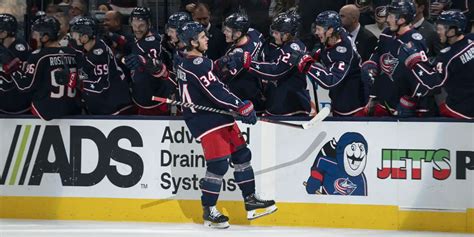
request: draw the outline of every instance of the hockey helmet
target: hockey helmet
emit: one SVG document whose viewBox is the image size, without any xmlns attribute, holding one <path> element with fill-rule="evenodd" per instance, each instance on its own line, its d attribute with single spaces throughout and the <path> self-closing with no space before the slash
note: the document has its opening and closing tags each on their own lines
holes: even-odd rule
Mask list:
<svg viewBox="0 0 474 237">
<path fill-rule="evenodd" d="M 335 32 L 339 32 L 343 29 L 341 19 L 338 13 L 334 11 L 324 11 L 317 16 L 313 24 L 313 28 L 316 26 L 320 26 L 328 30 L 329 28 L 333 28 Z"/>
<path fill-rule="evenodd" d="M 405 19 L 407 24 L 411 23 L 415 18 L 416 12 L 416 8 L 412 0 L 392 0 L 392 1 L 389 5 L 387 10 L 388 14 L 393 14 L 397 16 L 397 19 L 401 18 Z"/>
<path fill-rule="evenodd" d="M 130 22 L 134 19 L 143 20 L 151 24 L 151 12 L 150 8 L 146 7 L 135 7 L 132 11 L 130 15 Z"/>
<path fill-rule="evenodd" d="M 173 14 L 168 18 L 166 28 L 171 28 L 178 29 L 187 22 L 193 21 L 190 15 L 186 12 L 178 12 Z"/>
<path fill-rule="evenodd" d="M 224 21 L 223 25 L 232 29 L 235 30 L 239 31 L 245 34 L 248 30 L 250 26 L 250 23 L 247 15 L 239 12 L 238 13 L 234 13 L 228 16 Z"/>
<path fill-rule="evenodd" d="M 297 12 L 293 12 L 289 13 L 285 12 L 279 14 L 274 18 L 270 27 L 271 30 L 283 33 L 288 33 L 294 36 L 298 32 L 298 28 L 300 23 L 300 16 L 295 13 Z"/>
<path fill-rule="evenodd" d="M 18 25 L 16 18 L 13 15 L 9 14 L 0 14 L 0 31 L 5 31 L 7 32 L 9 36 L 13 36 L 16 34 Z"/>
<path fill-rule="evenodd" d="M 438 24 L 447 26 L 449 28 L 454 27 L 452 28 L 456 28 L 457 34 L 461 33 L 466 30 L 467 21 L 466 17 L 460 10 L 455 9 L 451 10 L 443 11 L 439 16 L 436 22 Z"/>
<path fill-rule="evenodd" d="M 89 37 L 93 36 L 97 34 L 97 28 L 96 23 L 92 18 L 86 17 L 81 17 L 76 21 L 74 23 L 71 27 L 71 32 L 76 32 L 84 35 L 88 35 Z"/>
<path fill-rule="evenodd" d="M 190 46 L 191 39 L 192 40 L 198 40 L 198 35 L 202 32 L 206 30 L 204 28 L 200 23 L 192 21 L 186 23 L 181 27 L 178 30 L 178 37 L 180 41 L 184 43 L 184 45 L 189 46 Z"/>
<path fill-rule="evenodd" d="M 33 22 L 32 27 L 32 31 L 40 32 L 41 36 L 48 35 L 49 39 L 53 41 L 58 39 L 59 35 L 60 24 L 58 20 L 56 18 L 49 16 L 42 16 L 44 17 L 40 17 Z"/>
</svg>

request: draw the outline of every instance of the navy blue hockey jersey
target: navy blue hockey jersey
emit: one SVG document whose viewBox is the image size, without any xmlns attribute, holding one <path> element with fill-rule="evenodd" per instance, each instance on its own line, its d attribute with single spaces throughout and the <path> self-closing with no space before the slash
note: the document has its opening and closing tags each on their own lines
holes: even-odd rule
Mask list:
<svg viewBox="0 0 474 237">
<path fill-rule="evenodd" d="M 331 47 L 327 47 L 322 50 L 320 56 L 321 64 L 317 63 L 313 64 L 308 72 L 308 77 L 317 82 L 322 87 L 329 90 L 329 95 L 331 99 L 331 107 L 334 115 L 344 116 L 351 115 L 363 109 L 365 105 L 364 85 L 361 80 L 360 61 L 360 56 L 354 48 L 350 39 L 347 33 L 344 30 L 341 34 L 341 41 Z"/>
<path fill-rule="evenodd" d="M 417 81 L 421 83 L 431 90 L 441 87 L 444 87 L 447 93 L 446 104 L 453 112 L 458 114 L 462 117 L 474 119 L 474 78 L 473 74 L 474 64 L 474 34 L 468 34 L 461 40 L 452 45 L 441 50 L 434 63 L 430 65 L 427 63 L 419 63 L 411 70 Z"/>
<path fill-rule="evenodd" d="M 30 110 L 32 96 L 32 92 L 23 92 L 18 89 L 15 85 L 10 75 L 8 75 L 1 70 L 0 71 L 0 113 L 13 114 L 19 114 L 27 112 Z M 18 58 L 22 63 L 26 63 L 30 52 L 28 44 L 23 39 L 16 38 L 7 49 L 0 44 L 0 57 L 1 59 L 0 64 L 7 64 L 11 62 L 14 58 Z"/>
<path fill-rule="evenodd" d="M 237 110 L 239 106 L 243 104 L 241 100 L 229 91 L 226 87 L 213 72 L 213 62 L 209 59 L 205 57 L 197 57 L 185 56 L 179 60 L 175 60 L 175 66 L 178 80 L 180 96 L 182 101 L 210 107 L 232 110 Z M 187 125 L 193 136 L 199 139 L 207 133 L 219 128 L 233 125 L 235 121 L 232 116 L 187 108 L 183 108 L 183 114 Z"/>
<path fill-rule="evenodd" d="M 411 42 L 415 47 L 426 52 L 427 49 L 425 41 L 422 35 L 413 29 L 406 32 L 402 35 L 397 35 L 387 28 L 381 33 L 377 46 L 374 51 L 369 60 L 363 63 L 372 63 L 377 65 L 380 73 L 375 79 L 371 95 L 377 98 L 383 104 L 387 103 L 388 106 L 393 109 L 398 106 L 400 97 L 405 95 L 413 97 L 427 94 L 427 89 L 414 80 L 414 77 L 407 67 L 398 59 L 401 45 Z"/>
<path fill-rule="evenodd" d="M 278 49 L 278 55 L 274 52 L 270 54 L 279 57 L 275 60 L 270 62 L 260 62 L 252 61 L 249 72 L 262 80 L 267 80 L 270 82 L 266 85 L 265 92 L 266 104 L 265 102 L 266 113 L 273 115 L 291 116 L 294 115 L 308 115 L 311 110 L 311 100 L 307 89 L 306 76 L 303 74 L 298 72 L 296 67 L 289 61 L 292 51 L 306 51 L 306 46 L 299 40 L 286 43 Z"/>
<path fill-rule="evenodd" d="M 81 95 L 88 113 L 99 115 L 109 115 L 118 112 L 131 104 L 131 100 L 129 87 L 129 83 L 122 70 L 117 63 L 111 48 L 107 46 L 105 42 L 101 40 L 97 40 L 96 43 L 92 49 L 84 54 L 84 64 L 80 66 L 87 76 L 87 78 L 83 80 L 83 92 Z"/>
<path fill-rule="evenodd" d="M 13 74 L 13 78 L 18 88 L 23 91 L 32 91 L 33 95 L 32 102 L 32 106 L 34 110 L 42 119 L 49 120 L 61 117 L 67 115 L 80 114 L 80 109 L 76 99 L 76 89 L 60 84 L 55 77 L 55 72 L 59 70 L 66 70 L 66 66 L 71 73 L 77 73 L 77 68 L 76 55 L 73 49 L 65 47 L 57 48 L 44 48 L 33 51 L 29 58 L 24 73 L 18 72 Z"/>
<path fill-rule="evenodd" d="M 242 66 L 244 65 L 238 65 L 238 68 L 228 71 L 224 78 L 221 78 L 229 88 L 231 92 L 243 100 L 249 100 L 253 102 L 256 111 L 264 111 L 264 105 L 262 83 L 256 76 L 249 73 Z M 240 54 L 244 52 L 249 52 L 251 55 L 253 60 L 257 60 L 261 50 L 262 44 L 262 34 L 254 29 L 250 28 L 247 35 L 247 41 L 242 45 L 231 45 L 229 49 L 227 50 L 226 55 Z"/>
<path fill-rule="evenodd" d="M 152 75 L 141 67 L 140 68 L 131 72 L 132 76 L 132 97 L 135 103 L 140 107 L 146 109 L 150 109 L 162 104 L 151 100 L 152 96 L 167 97 L 176 92 L 176 85 L 170 80 L 157 78 Z M 161 56 L 162 51 L 161 44 L 161 37 L 157 34 L 150 34 L 142 39 L 135 42 L 132 49 L 133 54 L 141 55 L 147 58 L 152 58 L 161 60 Z"/>
</svg>

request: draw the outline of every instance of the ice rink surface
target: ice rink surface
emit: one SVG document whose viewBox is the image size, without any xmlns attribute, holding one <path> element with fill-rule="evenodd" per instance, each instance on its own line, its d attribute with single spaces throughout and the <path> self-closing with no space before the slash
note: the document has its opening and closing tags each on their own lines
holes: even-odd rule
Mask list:
<svg viewBox="0 0 474 237">
<path fill-rule="evenodd" d="M 229 229 L 221 230 L 210 229 L 198 224 L 174 224 L 152 223 L 118 222 L 65 221 L 13 220 L 0 220 L 0 237 L 60 237 L 120 237 L 124 236 L 143 237 L 169 237 L 217 237 L 217 235 L 225 237 L 291 237 L 379 237 L 379 236 L 388 237 L 474 237 L 472 234 L 439 233 L 429 232 L 397 231 L 368 230 L 354 229 L 331 229 L 317 228 L 285 227 L 261 227 L 232 225 Z"/>
</svg>

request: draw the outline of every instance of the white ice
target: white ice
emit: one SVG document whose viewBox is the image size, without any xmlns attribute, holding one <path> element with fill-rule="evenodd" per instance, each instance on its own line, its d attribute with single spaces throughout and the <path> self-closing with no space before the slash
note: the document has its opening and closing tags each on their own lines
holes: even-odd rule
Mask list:
<svg viewBox="0 0 474 237">
<path fill-rule="evenodd" d="M 217 235 L 225 237 L 265 237 L 269 236 L 274 237 L 334 237 L 338 236 L 351 237 L 443 237 L 474 237 L 473 234 L 440 233 L 430 232 L 396 231 L 349 229 L 308 228 L 294 227 L 262 227 L 231 225 L 230 229 L 220 230 L 210 229 L 198 224 L 176 224 L 154 223 L 118 222 L 65 221 L 23 220 L 0 219 L 0 237 L 62 237 L 66 236 L 71 237 L 120 237 L 124 236 L 143 237 L 159 236 L 186 237 L 217 237 Z"/>
</svg>

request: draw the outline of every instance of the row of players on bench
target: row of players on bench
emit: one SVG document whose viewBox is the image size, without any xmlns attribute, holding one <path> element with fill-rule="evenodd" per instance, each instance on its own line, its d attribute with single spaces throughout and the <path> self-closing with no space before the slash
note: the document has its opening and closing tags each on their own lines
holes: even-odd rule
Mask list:
<svg viewBox="0 0 474 237">
<path fill-rule="evenodd" d="M 282 13 L 275 17 L 271 25 L 272 40 L 265 43 L 260 33 L 251 28 L 247 17 L 242 13 L 234 13 L 225 19 L 223 31 L 230 46 L 225 56 L 213 62 L 213 66 L 207 77 L 200 79 L 204 88 L 210 80 L 220 80 L 233 93 L 244 100 L 251 100 L 259 113 L 279 116 L 309 115 L 311 111 L 311 100 L 307 87 L 307 77 L 329 91 L 333 116 L 430 116 L 440 113 L 445 116 L 461 118 L 474 118 L 472 83 L 468 84 L 470 73 L 462 73 L 472 69 L 472 35 L 463 35 L 466 19 L 460 11 L 452 10 L 444 12 L 438 19 L 438 26 L 443 26 L 445 38 L 440 36 L 442 42 L 457 47 L 440 54 L 434 68 L 427 62 L 423 37 L 409 26 L 415 14 L 415 9 L 411 0 L 394 0 L 388 7 L 388 27 L 382 34 L 377 47 L 370 59 L 361 66 L 360 58 L 347 33 L 342 27 L 340 17 L 337 12 L 327 11 L 318 15 L 313 25 L 315 36 L 323 43 L 308 51 L 297 35 L 300 17 L 293 11 Z M 1 40 L 11 44 L 2 49 L 2 93 L 10 98 L 2 101 L 2 111 L 10 113 L 20 113 L 30 109 L 32 113 L 46 120 L 77 114 L 84 110 L 91 114 L 121 114 L 168 115 L 175 112 L 168 105 L 150 100 L 154 96 L 177 99 L 178 81 L 187 79 L 173 74 L 173 65 L 166 65 L 161 61 L 162 49 L 160 36 L 152 31 L 150 9 L 138 7 L 131 12 L 130 22 L 135 38 L 131 53 L 117 61 L 114 52 L 105 42 L 96 37 L 97 29 L 95 21 L 86 17 L 79 18 L 71 25 L 71 35 L 75 46 L 61 48 L 58 43 L 59 22 L 55 18 L 46 16 L 36 19 L 32 27 L 32 37 L 39 48 L 30 54 L 28 45 L 15 37 L 16 21 L 10 14 L 0 14 L 2 34 L 8 35 Z M 197 43 L 197 39 L 186 38 L 186 26 L 192 19 L 187 13 L 179 12 L 170 16 L 167 26 L 167 33 L 175 47 L 172 56 L 175 63 L 179 63 L 179 57 L 186 57 L 186 49 Z M 434 99 L 442 86 L 447 93 L 447 97 L 437 105 Z M 125 40 L 120 36 L 115 42 L 120 44 Z M 197 59 L 193 62 L 198 66 L 203 61 Z M 471 57 L 462 57 L 466 51 Z"/>
</svg>

